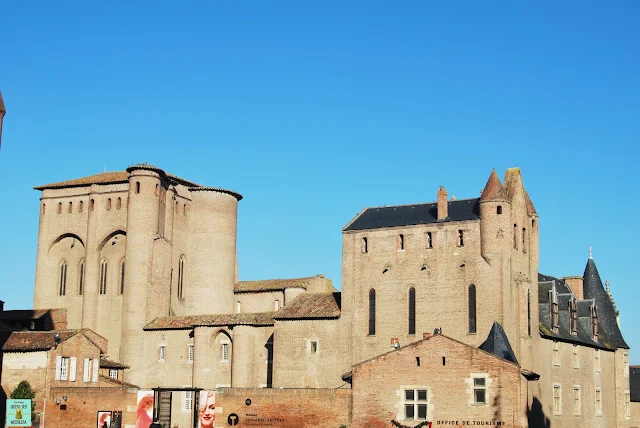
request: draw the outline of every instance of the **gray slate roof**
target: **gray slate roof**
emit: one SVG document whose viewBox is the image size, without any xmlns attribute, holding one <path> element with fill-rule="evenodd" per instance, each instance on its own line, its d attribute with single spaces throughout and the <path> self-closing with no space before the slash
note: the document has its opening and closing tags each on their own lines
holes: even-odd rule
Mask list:
<svg viewBox="0 0 640 428">
<path fill-rule="evenodd" d="M 630 393 L 632 402 L 640 402 L 640 366 L 630 366 Z"/>
<path fill-rule="evenodd" d="M 360 214 L 348 225 L 342 230 L 347 231 L 352 231 L 373 229 L 391 227 L 396 227 L 425 224 L 437 223 L 437 202 L 420 204 L 368 208 Z M 472 199 L 454 200 L 448 201 L 448 217 L 442 221 L 454 221 L 479 220 L 479 198 Z"/>
<path fill-rule="evenodd" d="M 506 334 L 501 326 L 498 322 L 494 322 L 487 338 L 478 348 L 495 355 L 505 360 L 518 364 L 517 360 Z"/>
</svg>

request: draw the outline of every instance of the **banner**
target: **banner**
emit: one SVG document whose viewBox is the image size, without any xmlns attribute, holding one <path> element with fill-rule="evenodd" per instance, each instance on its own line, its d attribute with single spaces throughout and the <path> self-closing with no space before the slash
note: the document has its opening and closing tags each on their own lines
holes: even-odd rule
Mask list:
<svg viewBox="0 0 640 428">
<path fill-rule="evenodd" d="M 152 422 L 154 402 L 154 398 L 153 391 L 145 391 L 139 390 L 137 398 L 138 398 L 136 418 L 136 428 L 149 428 Z"/>
<path fill-rule="evenodd" d="M 197 428 L 213 428 L 215 421 L 215 391 L 201 391 L 199 396 L 198 405 L 198 423 Z"/>
<path fill-rule="evenodd" d="M 31 411 L 32 401 L 29 399 L 7 399 L 6 404 L 6 419 L 8 427 L 31 427 Z"/>
</svg>

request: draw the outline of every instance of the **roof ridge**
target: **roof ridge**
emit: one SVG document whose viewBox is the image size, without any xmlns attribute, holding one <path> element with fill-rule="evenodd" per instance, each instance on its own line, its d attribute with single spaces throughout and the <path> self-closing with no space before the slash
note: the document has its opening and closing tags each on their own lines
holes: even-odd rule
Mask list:
<svg viewBox="0 0 640 428">
<path fill-rule="evenodd" d="M 391 208 L 400 207 L 413 206 L 422 205 L 437 204 L 437 201 L 430 201 L 432 202 L 414 203 L 405 204 L 391 205 L 386 205 L 370 207 L 369 207 L 364 210 L 383 208 Z M 481 198 L 474 197 L 476 198 L 472 197 L 471 198 L 455 199 L 450 199 L 446 202 L 459 202 L 475 200 L 479 200 Z"/>
</svg>

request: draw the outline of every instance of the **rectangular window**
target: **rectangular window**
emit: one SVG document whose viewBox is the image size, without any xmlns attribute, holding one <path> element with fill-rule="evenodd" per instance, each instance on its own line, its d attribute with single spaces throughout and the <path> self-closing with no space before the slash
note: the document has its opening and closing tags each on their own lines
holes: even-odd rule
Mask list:
<svg viewBox="0 0 640 428">
<path fill-rule="evenodd" d="M 193 344 L 189 344 L 188 347 L 188 363 L 193 363 L 194 359 L 194 346 Z"/>
<path fill-rule="evenodd" d="M 425 247 L 428 248 L 433 248 L 433 241 L 432 232 L 426 232 L 425 235 Z"/>
<path fill-rule="evenodd" d="M 464 234 L 463 230 L 458 230 L 458 246 L 464 246 Z"/>
<path fill-rule="evenodd" d="M 118 375 L 118 370 L 116 369 L 110 369 L 109 372 L 109 377 L 112 379 L 116 379 L 117 381 Z"/>
<path fill-rule="evenodd" d="M 631 416 L 630 397 L 630 392 L 628 389 L 626 392 L 625 390 L 624 406 L 625 416 L 626 418 L 630 418 Z"/>
<path fill-rule="evenodd" d="M 595 393 L 595 414 L 598 415 L 602 415 L 602 401 L 601 388 L 596 388 Z"/>
<path fill-rule="evenodd" d="M 624 352 L 623 355 L 623 364 L 624 370 L 623 372 L 625 376 L 629 376 L 629 356 L 628 352 Z"/>
<path fill-rule="evenodd" d="M 403 233 L 398 236 L 398 250 L 402 251 L 405 250 L 405 241 Z"/>
<path fill-rule="evenodd" d="M 312 354 L 317 354 L 318 350 L 318 341 L 314 340 L 313 340 L 309 342 L 309 353 Z"/>
<path fill-rule="evenodd" d="M 183 410 L 186 411 L 191 411 L 193 408 L 193 391 L 185 391 L 184 393 L 184 397 Z"/>
<path fill-rule="evenodd" d="M 222 346 L 222 357 L 221 361 L 225 361 L 224 362 L 228 361 L 228 343 L 223 343 Z"/>
<path fill-rule="evenodd" d="M 69 358 L 67 357 L 62 357 L 61 359 L 60 372 L 60 380 L 67 380 L 68 378 L 68 372 Z"/>
<path fill-rule="evenodd" d="M 164 345 L 160 345 L 159 348 L 159 362 L 163 362 L 165 361 L 166 353 L 166 346 Z"/>
<path fill-rule="evenodd" d="M 560 365 L 559 345 L 559 343 L 557 342 L 553 342 L 553 354 L 552 352 L 553 365 L 559 367 Z"/>
<path fill-rule="evenodd" d="M 578 386 L 574 385 L 573 392 L 574 411 L 574 415 L 581 415 L 581 390 L 580 386 Z"/>
<path fill-rule="evenodd" d="M 577 345 L 573 345 L 573 365 L 574 369 L 576 369 L 580 368 L 580 360 L 578 351 L 578 347 Z"/>
<path fill-rule="evenodd" d="M 408 389 L 404 391 L 404 411 L 405 419 L 410 420 L 426 420 L 427 416 L 427 389 Z"/>
<path fill-rule="evenodd" d="M 556 415 L 561 415 L 562 413 L 562 398 L 561 385 L 557 383 L 553 385 L 553 414 Z"/>
<path fill-rule="evenodd" d="M 595 349 L 594 365 L 596 373 L 601 371 L 600 356 L 600 350 L 598 349 L 596 351 Z"/>
<path fill-rule="evenodd" d="M 363 237 L 362 240 L 362 253 L 367 253 L 368 251 L 368 239 L 367 237 Z"/>
<path fill-rule="evenodd" d="M 279 300 L 275 300 L 274 305 L 274 311 L 278 311 L 279 309 Z"/>
<path fill-rule="evenodd" d="M 473 377 L 474 400 L 474 404 L 487 404 L 486 383 L 486 378 L 482 377 Z"/>
</svg>

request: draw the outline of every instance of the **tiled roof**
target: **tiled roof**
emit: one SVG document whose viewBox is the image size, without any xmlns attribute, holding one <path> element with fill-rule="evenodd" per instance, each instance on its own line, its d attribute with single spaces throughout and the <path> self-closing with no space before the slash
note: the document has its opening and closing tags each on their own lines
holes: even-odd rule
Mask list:
<svg viewBox="0 0 640 428">
<path fill-rule="evenodd" d="M 313 277 L 296 278 L 286 279 L 274 279 L 250 281 L 241 281 L 235 284 L 234 289 L 234 293 L 264 292 L 273 291 L 282 291 L 288 288 L 299 288 L 306 289 L 309 282 L 310 281 L 318 277 L 317 275 Z"/>
<path fill-rule="evenodd" d="M 56 345 L 55 336 L 58 333 L 60 339 L 58 343 L 61 343 L 81 332 L 81 330 L 67 330 L 63 331 L 25 331 L 13 332 L 3 346 L 3 352 L 23 352 L 42 351 L 51 349 Z"/>
<path fill-rule="evenodd" d="M 493 201 L 506 201 L 506 196 L 503 187 L 494 168 L 481 195 L 480 202 Z"/>
<path fill-rule="evenodd" d="M 341 311 L 341 296 L 339 292 L 334 293 L 305 293 L 300 295 L 281 309 L 273 318 L 277 320 L 312 319 L 339 318 Z"/>
<path fill-rule="evenodd" d="M 382 207 L 368 208 L 362 212 L 349 224 L 342 230 L 347 231 L 351 231 L 375 229 L 379 228 L 408 226 L 434 223 L 438 223 L 437 206 L 437 202 L 420 204 Z M 479 198 L 472 199 L 454 200 L 448 201 L 448 216 L 444 221 L 454 221 L 479 220 Z"/>
<path fill-rule="evenodd" d="M 197 326 L 229 326 L 244 325 L 260 327 L 274 325 L 273 316 L 274 312 L 266 312 L 264 313 L 252 313 L 230 314 L 208 315 L 186 316 L 178 316 L 160 317 L 155 319 L 145 326 L 143 330 L 172 330 L 191 329 Z"/>
<path fill-rule="evenodd" d="M 640 366 L 630 366 L 630 386 L 631 402 L 640 402 Z"/>
<path fill-rule="evenodd" d="M 133 384 L 116 379 L 113 379 L 108 376 L 102 375 L 103 374 L 99 375 L 101 381 L 112 383 L 123 387 L 134 388 L 139 388 L 138 386 Z"/>
<path fill-rule="evenodd" d="M 100 368 L 117 369 L 127 369 L 130 367 L 121 363 L 104 358 L 100 358 Z"/>
</svg>

